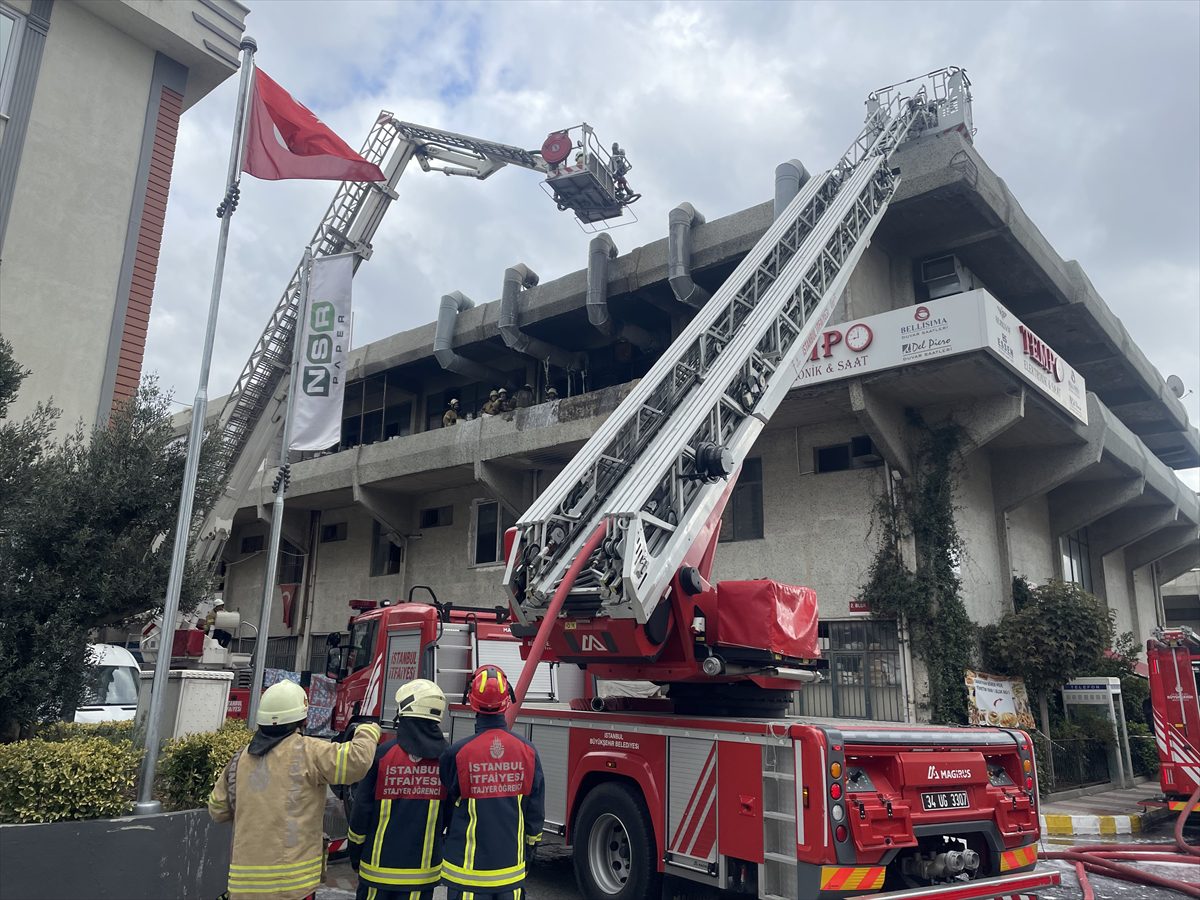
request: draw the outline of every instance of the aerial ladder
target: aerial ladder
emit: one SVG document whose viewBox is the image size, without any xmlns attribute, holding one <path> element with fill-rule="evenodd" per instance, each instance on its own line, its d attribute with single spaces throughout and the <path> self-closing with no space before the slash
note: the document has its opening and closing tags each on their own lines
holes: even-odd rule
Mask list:
<svg viewBox="0 0 1200 900">
<path fill-rule="evenodd" d="M 507 536 L 505 582 L 518 623 L 513 628 L 531 644 L 527 672 L 547 645 L 554 660 L 584 665 L 600 678 L 649 680 L 669 684 L 676 705 L 690 697 L 708 708 L 724 687 L 744 704 L 751 684 L 779 705 L 783 692 L 814 676 L 801 659 L 782 658 L 767 647 L 715 650 L 705 643 L 705 631 L 719 614 L 720 588 L 708 583 L 722 514 L 745 457 L 796 379 L 900 183 L 892 158 L 903 142 L 930 133 L 971 130 L 969 82 L 962 69 L 949 68 L 871 93 L 862 130 L 832 169 L 810 180 L 641 381 L 525 513 Z"/>
<path fill-rule="evenodd" d="M 423 171 L 485 179 L 508 164 L 544 174 L 543 189 L 562 211 L 571 210 L 584 230 L 594 230 L 632 213 L 628 207 L 641 196 L 630 189 L 626 176 L 632 167 L 624 151 L 615 143 L 606 151 L 587 122 L 549 134 L 540 150 L 529 150 L 402 121 L 383 110 L 359 152 L 367 160 L 381 167 L 386 182 L 342 182 L 307 247 L 315 258 L 353 251 L 355 271 L 373 253 L 371 242 L 391 202 L 397 198 L 396 185 L 414 159 Z M 230 532 L 233 517 L 267 456 L 281 441 L 283 408 L 296 324 L 301 272 L 298 264 L 214 424 L 219 436 L 215 464 L 222 490 L 199 526 L 196 559 L 215 566 Z"/>
</svg>

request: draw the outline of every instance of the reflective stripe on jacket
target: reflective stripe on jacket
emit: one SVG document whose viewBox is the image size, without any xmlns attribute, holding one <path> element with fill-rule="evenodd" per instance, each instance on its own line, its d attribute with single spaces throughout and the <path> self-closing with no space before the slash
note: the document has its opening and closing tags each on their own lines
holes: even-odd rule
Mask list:
<svg viewBox="0 0 1200 900">
<path fill-rule="evenodd" d="M 386 889 L 430 887 L 437 884 L 441 875 L 443 817 L 446 793 L 441 783 L 438 760 L 413 757 L 394 739 L 378 747 L 373 766 L 356 788 L 348 832 L 350 858 L 359 863 L 359 875 L 362 880 Z"/>
<path fill-rule="evenodd" d="M 525 847 L 541 839 L 544 814 L 544 783 L 538 751 L 530 744 L 507 729 L 503 715 L 478 715 L 475 735 L 454 744 L 441 758 L 441 776 L 454 809 L 446 838 L 442 871 L 443 883 L 488 894 L 502 892 L 522 886 L 526 875 Z"/>
<path fill-rule="evenodd" d="M 376 724 L 361 725 L 350 742 L 339 744 L 294 733 L 260 757 L 242 750 L 223 771 L 209 798 L 208 809 L 214 821 L 234 821 L 234 838 L 228 885 L 231 900 L 303 900 L 321 883 L 324 864 L 323 822 L 327 785 L 357 782 L 370 767 L 381 732 Z"/>
</svg>

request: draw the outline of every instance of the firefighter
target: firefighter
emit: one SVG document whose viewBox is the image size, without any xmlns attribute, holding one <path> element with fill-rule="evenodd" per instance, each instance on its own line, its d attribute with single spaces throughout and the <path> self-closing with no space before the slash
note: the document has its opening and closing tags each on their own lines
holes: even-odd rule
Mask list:
<svg viewBox="0 0 1200 900">
<path fill-rule="evenodd" d="M 452 399 L 447 403 L 447 408 L 443 416 L 442 421 L 443 427 L 448 427 L 456 425 L 459 417 L 458 413 L 459 401 L 456 399 Z"/>
<path fill-rule="evenodd" d="M 522 388 L 518 390 L 515 396 L 515 408 L 526 408 L 531 407 L 534 403 L 534 392 L 533 388 L 530 384 L 526 383 Z"/>
<path fill-rule="evenodd" d="M 484 403 L 481 410 L 482 414 L 487 415 L 496 415 L 499 411 L 499 391 L 493 389 L 489 396 L 489 400 Z"/>
<path fill-rule="evenodd" d="M 500 388 L 498 392 L 497 412 L 509 412 L 516 408 L 509 398 L 507 388 Z"/>
<path fill-rule="evenodd" d="M 216 822 L 234 821 L 234 836 L 228 886 L 229 900 L 300 900 L 314 896 L 324 872 L 323 821 L 328 784 L 351 784 L 361 779 L 371 766 L 380 734 L 379 726 L 369 723 L 359 727 L 349 742 L 339 744 L 301 734 L 308 712 L 308 699 L 303 688 L 291 681 L 280 681 L 262 693 L 256 717 L 258 728 L 246 750 L 238 752 L 223 770 L 207 801 L 210 815 Z"/>
<path fill-rule="evenodd" d="M 418 679 L 402 685 L 396 692 L 395 738 L 378 747 L 374 765 L 356 789 L 348 830 L 350 863 L 359 874 L 358 900 L 431 900 L 441 874 L 442 846 L 446 794 L 440 780 L 439 759 L 448 746 L 440 727 L 447 704 L 443 692 L 433 681 Z"/>
<path fill-rule="evenodd" d="M 546 396 L 546 402 L 551 402 L 559 399 L 559 395 L 555 387 L 551 386 L 547 389 Z"/>
<path fill-rule="evenodd" d="M 441 778 L 453 810 L 444 848 L 442 882 L 448 886 L 448 900 L 523 900 L 527 853 L 531 857 L 542 837 L 544 813 L 544 781 L 537 749 L 508 729 L 504 714 L 513 699 L 512 688 L 503 671 L 494 664 L 477 667 L 469 680 L 464 700 L 476 713 L 475 734 L 452 745 L 441 757 Z"/>
</svg>

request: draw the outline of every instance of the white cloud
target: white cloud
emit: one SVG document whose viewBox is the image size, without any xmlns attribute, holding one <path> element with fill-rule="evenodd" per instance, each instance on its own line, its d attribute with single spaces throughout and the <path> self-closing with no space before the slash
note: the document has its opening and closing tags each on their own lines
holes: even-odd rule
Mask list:
<svg viewBox="0 0 1200 900">
<path fill-rule="evenodd" d="M 551 3 L 374 3 L 253 3 L 247 29 L 259 41 L 259 63 L 356 147 L 382 107 L 411 121 L 533 148 L 551 131 L 587 119 L 605 143 L 618 141 L 629 151 L 640 222 L 612 233 L 623 252 L 664 236 L 668 210 L 687 199 L 711 219 L 768 199 L 775 164 L 795 155 L 815 170 L 832 162 L 856 132 L 868 90 L 950 63 L 966 66 L 974 82 L 977 146 L 1063 257 L 1076 257 L 1154 364 L 1197 390 L 1186 402 L 1193 422 L 1199 417 L 1200 242 L 1197 110 L 1200 106 L 1200 6 L 1180 4 L 1033 4 Z M 503 268 L 523 260 L 548 280 L 584 266 L 588 238 L 543 196 L 534 174 L 508 167 L 484 182 L 424 174 L 413 166 L 374 241 L 375 253 L 356 278 L 357 345 L 433 320 L 439 295 L 457 288 L 480 302 L 498 297 Z M 183 116 L 145 365 L 188 402 L 194 390 L 218 224 L 213 211 L 222 194 L 236 82 L 233 78 Z M 246 177 L 233 228 L 210 394 L 230 389 L 335 188 L 331 183 L 265 183 Z"/>
</svg>

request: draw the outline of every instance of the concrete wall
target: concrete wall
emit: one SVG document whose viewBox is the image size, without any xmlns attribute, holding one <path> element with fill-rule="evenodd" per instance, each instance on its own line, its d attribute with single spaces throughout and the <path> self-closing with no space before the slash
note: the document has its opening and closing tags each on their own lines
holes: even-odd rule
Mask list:
<svg viewBox="0 0 1200 900">
<path fill-rule="evenodd" d="M 1044 495 L 1032 499 L 1009 512 L 1007 519 L 1009 556 L 1013 576 L 1022 576 L 1035 585 L 1060 576 L 1057 560 L 1057 546 L 1051 535 L 1048 501 Z"/>
<path fill-rule="evenodd" d="M 1154 628 L 1161 624 L 1157 591 L 1151 566 L 1146 566 L 1133 570 L 1130 578 L 1133 596 L 1132 613 L 1134 636 L 1142 643 L 1149 637 Z"/>
<path fill-rule="evenodd" d="M 1094 584 L 1094 592 L 1105 600 L 1107 606 L 1114 614 L 1115 629 L 1118 634 L 1135 630 L 1132 612 L 1133 604 L 1129 574 L 1126 567 L 1124 550 L 1118 550 L 1103 557 L 1100 563 L 1103 577 L 1102 582 Z M 1135 634 L 1141 644 L 1144 644 L 1145 635 Z"/>
<path fill-rule="evenodd" d="M 999 620 L 1011 607 L 1010 581 L 1004 576 L 1001 549 L 994 506 L 990 462 L 984 453 L 974 453 L 966 459 L 956 487 L 955 506 L 955 521 L 963 544 L 959 575 L 962 585 L 962 596 L 968 613 L 978 624 L 989 624 Z"/>
<path fill-rule="evenodd" d="M 154 51 L 91 14 L 85 4 L 57 3 L 46 43 L 16 185 L 0 271 L 0 332 L 12 342 L 17 361 L 33 370 L 9 416 L 18 419 L 32 410 L 37 401 L 52 398 L 63 411 L 59 431 L 70 429 L 80 417 L 89 425 L 95 418 L 109 341 L 154 63 Z M 72 365 L 51 364 L 68 351 Z"/>
</svg>

